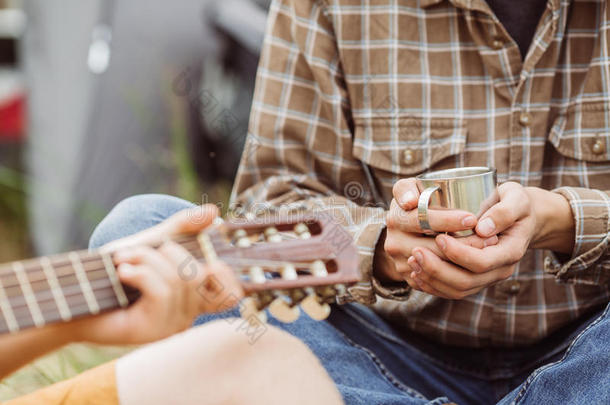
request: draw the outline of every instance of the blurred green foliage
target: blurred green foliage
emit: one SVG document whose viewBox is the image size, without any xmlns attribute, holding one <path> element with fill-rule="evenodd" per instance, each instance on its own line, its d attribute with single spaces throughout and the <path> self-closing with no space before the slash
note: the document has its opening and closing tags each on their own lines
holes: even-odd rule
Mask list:
<svg viewBox="0 0 610 405">
<path fill-rule="evenodd" d="M 3 150 L 2 158 L 0 162 L 0 263 L 26 257 L 30 254 L 30 242 L 28 234 L 25 177 L 20 170 L 21 166 L 20 160 L 21 148 L 14 145 L 0 145 Z"/>
</svg>

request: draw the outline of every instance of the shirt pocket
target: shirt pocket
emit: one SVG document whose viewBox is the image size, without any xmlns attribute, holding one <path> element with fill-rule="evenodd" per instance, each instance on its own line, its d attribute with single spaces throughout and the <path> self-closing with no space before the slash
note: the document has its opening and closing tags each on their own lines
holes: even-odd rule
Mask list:
<svg viewBox="0 0 610 405">
<path fill-rule="evenodd" d="M 441 119 L 422 121 L 414 119 L 397 127 L 392 126 L 383 120 L 375 121 L 365 124 L 356 123 L 353 147 L 352 153 L 355 157 L 376 169 L 393 174 L 398 174 L 404 176 L 411 176 L 433 168 L 450 156 L 462 154 L 465 146 L 467 131 L 463 124 L 450 120 Z M 455 161 L 448 166 L 455 167 Z"/>
<path fill-rule="evenodd" d="M 576 160 L 590 162 L 610 162 L 610 110 L 602 104 L 582 104 L 574 107 L 558 117 L 552 126 L 549 137 L 550 142 L 561 155 Z"/>
</svg>

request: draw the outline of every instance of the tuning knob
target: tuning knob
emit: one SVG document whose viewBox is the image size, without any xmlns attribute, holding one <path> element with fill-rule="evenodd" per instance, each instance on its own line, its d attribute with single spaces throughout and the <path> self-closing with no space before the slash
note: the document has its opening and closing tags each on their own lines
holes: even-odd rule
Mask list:
<svg viewBox="0 0 610 405">
<path fill-rule="evenodd" d="M 242 229 L 238 229 L 240 230 L 235 231 L 234 236 L 236 246 L 240 248 L 247 248 L 251 246 L 251 242 L 248 236 L 246 231 Z"/>
<path fill-rule="evenodd" d="M 289 280 L 294 280 L 298 278 L 298 275 L 295 267 L 291 264 L 285 264 L 280 270 L 282 279 Z"/>
<path fill-rule="evenodd" d="M 255 326 L 256 322 L 261 323 L 265 323 L 267 320 L 267 316 L 263 309 L 265 305 L 270 301 L 263 302 L 265 297 L 258 295 L 244 298 L 240 304 L 240 314 L 242 318 L 248 321 L 251 325 Z M 264 270 L 259 266 L 252 266 L 249 270 L 249 277 L 251 282 L 259 284 L 266 282 Z"/>
<path fill-rule="evenodd" d="M 253 283 L 262 284 L 260 283 L 265 283 L 266 280 L 264 271 L 262 267 L 258 266 L 253 266 L 249 268 L 249 277 L 251 282 Z"/>
<path fill-rule="evenodd" d="M 264 233 L 265 237 L 268 242 L 276 243 L 282 241 L 282 238 L 278 231 L 275 227 L 269 227 L 265 229 Z"/>
<path fill-rule="evenodd" d="M 280 296 L 275 299 L 269 306 L 269 310 L 272 315 L 279 320 L 286 323 L 293 322 L 299 318 L 300 314 L 298 307 L 287 302 L 284 297 Z M 280 269 L 282 279 L 289 280 L 294 280 L 298 278 L 298 275 L 295 267 L 291 264 L 287 264 Z"/>
<path fill-rule="evenodd" d="M 299 318 L 300 314 L 298 306 L 291 306 L 284 298 L 280 296 L 275 299 L 268 307 L 270 313 L 277 319 L 282 322 L 286 323 L 290 323 L 295 321 Z"/>
<path fill-rule="evenodd" d="M 302 239 L 307 239 L 311 237 L 311 234 L 306 224 L 302 223 L 298 223 L 294 228 L 294 232 Z"/>
<path fill-rule="evenodd" d="M 259 300 L 255 297 L 245 297 L 240 304 L 240 314 L 243 319 L 249 322 L 252 326 L 256 326 L 261 323 L 267 323 L 267 316 L 265 312 L 260 310 L 261 306 Z"/>
<path fill-rule="evenodd" d="M 300 304 L 302 310 L 312 318 L 312 319 L 320 321 L 326 319 L 330 315 L 331 307 L 326 303 L 321 303 L 318 297 L 315 293 L 311 293 L 307 295 L 307 296 Z"/>
<path fill-rule="evenodd" d="M 318 277 L 325 277 L 328 275 L 328 271 L 325 264 L 322 260 L 317 260 L 313 262 L 312 262 L 310 266 L 310 270 L 312 275 Z"/>
</svg>

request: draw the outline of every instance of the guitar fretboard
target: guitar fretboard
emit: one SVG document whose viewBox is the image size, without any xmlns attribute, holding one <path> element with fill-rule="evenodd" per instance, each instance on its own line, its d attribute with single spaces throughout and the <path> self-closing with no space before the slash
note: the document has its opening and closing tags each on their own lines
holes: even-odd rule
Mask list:
<svg viewBox="0 0 610 405">
<path fill-rule="evenodd" d="M 137 290 L 121 284 L 111 254 L 85 251 L 81 251 L 0 265 L 0 334 L 14 332 L 34 326 L 39 327 L 59 321 L 68 321 L 87 315 L 93 315 L 113 309 L 127 306 L 140 296 Z M 183 238 L 176 241 L 193 254 L 200 257 L 200 253 L 193 237 Z"/>
</svg>

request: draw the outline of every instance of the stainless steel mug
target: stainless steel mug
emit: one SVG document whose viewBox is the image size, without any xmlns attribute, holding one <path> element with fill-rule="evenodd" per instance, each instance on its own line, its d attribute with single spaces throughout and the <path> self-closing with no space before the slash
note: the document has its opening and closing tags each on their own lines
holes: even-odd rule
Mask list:
<svg viewBox="0 0 610 405">
<path fill-rule="evenodd" d="M 416 177 L 417 186 L 420 192 L 418 203 L 418 220 L 423 231 L 428 234 L 435 234 L 430 227 L 428 219 L 428 208 L 435 209 L 456 209 L 470 212 L 478 218 L 492 205 L 499 201 L 497 190 L 497 176 L 495 168 L 481 167 L 465 167 L 429 172 Z M 452 233 L 456 236 L 467 236 L 474 233 L 470 230 Z"/>
</svg>

